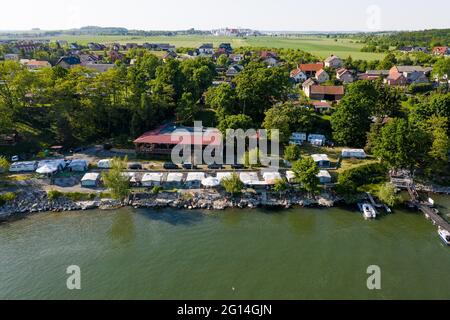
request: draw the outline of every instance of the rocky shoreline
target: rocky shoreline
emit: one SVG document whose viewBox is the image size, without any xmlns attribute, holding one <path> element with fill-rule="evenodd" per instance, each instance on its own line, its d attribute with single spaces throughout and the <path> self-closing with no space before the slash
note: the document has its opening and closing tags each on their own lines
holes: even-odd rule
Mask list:
<svg viewBox="0 0 450 320">
<path fill-rule="evenodd" d="M 135 194 L 126 201 L 123 202 L 110 199 L 97 199 L 90 201 L 74 201 L 63 196 L 53 200 L 49 199 L 46 192 L 42 191 L 20 192 L 16 198 L 0 207 L 0 220 L 6 220 L 35 213 L 44 212 L 62 212 L 92 210 L 94 209 L 109 210 L 127 206 L 135 208 L 149 208 L 156 209 L 169 208 L 191 210 L 223 210 L 231 208 L 237 208 L 242 209 L 246 208 L 253 209 L 260 207 L 289 208 L 294 206 L 307 207 L 311 206 L 328 207 L 333 207 L 337 200 L 328 194 L 324 194 L 314 198 L 307 198 L 296 195 L 291 195 L 284 197 L 275 196 L 274 194 L 245 194 L 238 198 L 229 198 L 217 193 L 200 192 L 196 193 L 161 193 L 157 195 L 147 194 L 149 193 Z"/>
</svg>

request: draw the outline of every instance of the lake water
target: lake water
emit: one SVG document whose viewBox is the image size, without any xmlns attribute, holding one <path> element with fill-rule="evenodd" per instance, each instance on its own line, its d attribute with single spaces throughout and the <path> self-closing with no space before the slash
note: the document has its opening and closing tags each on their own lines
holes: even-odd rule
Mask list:
<svg viewBox="0 0 450 320">
<path fill-rule="evenodd" d="M 180 211 L 168 210 L 155 211 L 126 208 L 116 211 L 91 211 L 59 214 L 51 213 L 34 215 L 25 219 L 0 225 L 0 298 L 41 299 L 311 299 L 450 299 L 450 250 L 440 242 L 435 227 L 419 213 L 400 211 L 375 221 L 364 221 L 358 212 L 341 209 L 297 209 L 276 211 L 258 210 L 232 210 L 221 212 Z M 66 267 L 77 264 L 81 269 L 81 291 L 71 291 L 66 288 Z M 369 292 L 366 283 L 368 276 L 366 272 L 369 265 L 380 265 L 382 290 Z M 441 196 L 438 201 L 445 213 L 450 213 L 450 199 Z"/>
</svg>

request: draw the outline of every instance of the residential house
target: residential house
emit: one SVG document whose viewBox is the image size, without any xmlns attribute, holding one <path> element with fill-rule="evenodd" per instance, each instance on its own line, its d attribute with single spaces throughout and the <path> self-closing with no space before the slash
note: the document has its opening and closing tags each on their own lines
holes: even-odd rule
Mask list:
<svg viewBox="0 0 450 320">
<path fill-rule="evenodd" d="M 227 55 L 228 55 L 233 53 L 233 49 L 230 43 L 222 43 L 219 45 L 219 49 L 223 50 Z"/>
<path fill-rule="evenodd" d="M 345 84 L 350 83 L 352 83 L 354 80 L 353 74 L 347 69 L 345 68 L 341 68 L 336 71 L 336 78 Z"/>
<path fill-rule="evenodd" d="M 308 78 L 315 77 L 317 72 L 323 69 L 324 68 L 324 64 L 321 62 L 316 62 L 318 63 L 300 64 L 298 67 Z"/>
<path fill-rule="evenodd" d="M 241 54 L 230 54 L 229 57 L 230 60 L 235 63 L 238 63 L 244 60 L 244 56 Z"/>
<path fill-rule="evenodd" d="M 109 52 L 108 56 L 111 62 L 113 63 L 117 61 L 123 60 L 125 56 L 121 53 L 113 50 Z"/>
<path fill-rule="evenodd" d="M 432 52 L 434 55 L 438 55 L 443 56 L 450 55 L 450 48 L 446 46 L 441 46 L 437 47 L 434 47 L 432 51 Z"/>
<path fill-rule="evenodd" d="M 50 63 L 47 61 L 41 61 L 33 59 L 29 60 L 30 59 L 21 59 L 20 62 L 23 65 L 29 70 L 37 70 L 45 68 L 50 68 L 52 67 Z"/>
<path fill-rule="evenodd" d="M 308 78 L 304 72 L 299 68 L 292 70 L 290 74 L 290 78 L 296 83 L 302 83 L 308 79 Z"/>
<path fill-rule="evenodd" d="M 103 73 L 108 71 L 109 70 L 114 68 L 115 66 L 115 64 L 110 64 L 92 63 L 90 64 L 86 64 L 85 67 L 97 73 Z"/>
<path fill-rule="evenodd" d="M 330 80 L 330 78 L 327 72 L 323 69 L 321 69 L 316 73 L 315 78 L 319 84 L 326 82 Z"/>
<path fill-rule="evenodd" d="M 243 66 L 236 64 L 234 64 L 230 66 L 226 72 L 226 76 L 229 78 L 231 78 L 237 76 L 244 68 Z"/>
<path fill-rule="evenodd" d="M 336 68 L 334 69 L 340 68 L 344 65 L 343 64 L 342 60 L 338 57 L 334 55 L 332 55 L 326 59 L 325 62 L 325 67 L 330 68 Z"/>
<path fill-rule="evenodd" d="M 380 78 L 386 79 L 389 75 L 390 71 L 388 70 L 367 70 L 366 73 L 360 74 L 358 76 L 358 80 L 370 80 L 370 81 L 379 79 Z"/>
<path fill-rule="evenodd" d="M 7 61 L 14 61 L 18 62 L 19 60 L 19 55 L 17 54 L 5 54 L 4 56 L 4 60 Z"/>
<path fill-rule="evenodd" d="M 331 162 L 326 154 L 313 154 L 311 156 L 316 164 L 317 164 L 319 168 L 330 168 L 331 166 Z"/>
<path fill-rule="evenodd" d="M 426 53 L 428 52 L 428 48 L 426 47 L 408 46 L 403 46 L 405 47 L 400 47 L 399 50 L 400 52 L 405 53 L 422 52 Z"/>
<path fill-rule="evenodd" d="M 278 57 L 276 53 L 269 51 L 263 51 L 260 53 L 260 57 L 263 62 L 272 67 L 277 66 L 278 64 Z"/>
<path fill-rule="evenodd" d="M 80 64 L 83 66 L 90 64 L 96 63 L 101 60 L 101 57 L 97 55 L 91 54 L 79 54 L 76 56 L 78 56 L 80 60 Z"/>
<path fill-rule="evenodd" d="M 163 55 L 162 59 L 165 63 L 166 62 L 170 59 L 176 59 L 178 57 L 177 53 L 176 53 L 172 51 L 168 51 Z"/>
<path fill-rule="evenodd" d="M 432 68 L 426 68 L 419 66 L 394 66 L 390 71 L 389 75 L 386 82 L 388 83 L 405 82 L 400 76 L 402 74 L 405 79 L 407 84 L 411 84 L 428 83 L 429 81 L 427 75 L 431 72 Z M 398 83 L 393 85 L 399 85 Z"/>
<path fill-rule="evenodd" d="M 62 56 L 56 64 L 56 66 L 60 66 L 65 69 L 70 69 L 81 64 L 80 58 L 77 56 L 64 56 L 63 58 Z"/>
<path fill-rule="evenodd" d="M 90 42 L 92 43 L 88 43 L 88 48 L 92 51 L 102 51 L 106 49 L 106 46 L 102 44 L 96 43 Z"/>
<path fill-rule="evenodd" d="M 323 100 L 336 101 L 342 99 L 345 90 L 343 86 L 327 86 L 317 85 L 314 80 L 309 79 L 303 83 L 303 90 L 307 97 L 313 100 Z"/>
<path fill-rule="evenodd" d="M 199 48 L 198 46 L 198 51 L 200 55 L 212 55 L 214 54 L 214 50 L 213 45 L 212 43 L 208 43 L 206 44 L 202 44 Z"/>
</svg>

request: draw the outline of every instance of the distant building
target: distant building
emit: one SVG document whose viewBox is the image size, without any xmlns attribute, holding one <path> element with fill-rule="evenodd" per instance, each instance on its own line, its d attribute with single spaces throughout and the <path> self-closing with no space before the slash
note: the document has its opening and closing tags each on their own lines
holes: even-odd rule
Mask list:
<svg viewBox="0 0 450 320">
<path fill-rule="evenodd" d="M 307 75 L 299 68 L 292 70 L 290 74 L 290 78 L 296 83 L 302 83 L 308 79 Z"/>
<path fill-rule="evenodd" d="M 28 70 L 37 70 L 45 68 L 50 68 L 52 67 L 50 63 L 47 61 L 41 61 L 33 59 L 29 60 L 30 59 L 21 59 L 20 62 L 22 65 L 26 66 Z"/>
<path fill-rule="evenodd" d="M 64 56 L 63 58 L 62 56 L 56 64 L 56 66 L 60 66 L 65 69 L 70 69 L 81 64 L 80 58 L 77 56 Z"/>
<path fill-rule="evenodd" d="M 450 48 L 446 46 L 442 46 L 438 47 L 434 47 L 432 51 L 432 52 L 434 55 L 438 55 L 443 56 L 450 55 Z"/>
<path fill-rule="evenodd" d="M 332 182 L 332 178 L 329 172 L 330 171 L 324 170 L 320 170 L 318 176 L 317 174 L 317 178 L 319 178 L 319 182 L 322 184 L 328 184 Z"/>
<path fill-rule="evenodd" d="M 323 69 L 321 69 L 316 73 L 315 78 L 317 81 L 317 82 L 321 84 L 322 83 L 326 82 L 330 80 L 330 77 L 327 72 Z"/>
<path fill-rule="evenodd" d="M 325 62 L 325 67 L 330 68 L 336 68 L 334 69 L 340 68 L 344 65 L 343 64 L 342 60 L 338 57 L 334 55 L 332 55 L 326 59 Z"/>
<path fill-rule="evenodd" d="M 243 66 L 236 64 L 234 64 L 230 66 L 226 72 L 226 75 L 228 78 L 232 78 L 238 75 L 244 69 Z"/>
<path fill-rule="evenodd" d="M 199 48 L 198 46 L 198 51 L 200 55 L 212 55 L 214 54 L 214 50 L 212 42 L 207 44 L 202 44 Z"/>
<path fill-rule="evenodd" d="M 325 86 L 317 85 L 314 80 L 310 79 L 304 82 L 302 86 L 304 92 L 308 98 L 315 100 L 323 100 L 336 101 L 342 99 L 345 90 L 343 86 Z"/>
<path fill-rule="evenodd" d="M 233 49 L 230 43 L 223 43 L 219 45 L 219 49 L 223 50 L 227 55 L 228 53 L 228 55 L 233 53 Z"/>
<path fill-rule="evenodd" d="M 316 163 L 319 167 L 320 168 L 329 168 L 331 167 L 331 163 L 327 155 L 325 154 L 313 154 L 311 156 Z"/>
<path fill-rule="evenodd" d="M 19 55 L 17 54 L 5 54 L 4 56 L 4 60 L 7 61 L 14 61 L 18 62 L 19 60 Z"/>
<path fill-rule="evenodd" d="M 426 68 L 419 66 L 394 66 L 390 71 L 388 77 L 386 81 L 389 85 L 401 85 L 410 84 L 429 83 L 429 80 L 427 76 L 432 70 L 432 68 Z"/>
<path fill-rule="evenodd" d="M 316 62 L 318 63 L 300 64 L 298 67 L 298 69 L 304 73 L 308 78 L 317 76 L 316 75 L 316 73 L 324 68 L 324 63 L 320 62 Z"/>
<path fill-rule="evenodd" d="M 336 71 L 336 78 L 345 84 L 352 83 L 354 80 L 353 74 L 348 70 L 344 68 L 341 68 Z"/>
<path fill-rule="evenodd" d="M 306 140 L 307 142 L 307 134 L 305 133 L 294 132 L 291 136 L 289 142 L 290 145 L 302 145 Z"/>
</svg>

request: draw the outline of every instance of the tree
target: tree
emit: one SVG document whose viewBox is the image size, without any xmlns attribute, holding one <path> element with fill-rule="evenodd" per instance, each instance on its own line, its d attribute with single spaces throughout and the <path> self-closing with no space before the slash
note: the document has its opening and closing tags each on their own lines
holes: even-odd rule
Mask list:
<svg viewBox="0 0 450 320">
<path fill-rule="evenodd" d="M 225 135 L 227 129 L 231 129 L 236 130 L 241 129 L 245 131 L 254 127 L 253 119 L 248 116 L 241 114 L 237 114 L 239 115 L 234 115 L 226 116 L 219 122 L 218 129 Z"/>
<path fill-rule="evenodd" d="M 116 158 L 112 159 L 111 165 L 111 169 L 108 171 L 103 173 L 102 176 L 105 186 L 110 190 L 111 194 L 115 199 L 119 200 L 123 200 L 129 195 L 130 191 L 129 181 L 128 177 L 123 174 L 127 166 L 128 158 L 127 160 L 127 156 L 125 159 Z"/>
<path fill-rule="evenodd" d="M 380 135 L 375 144 L 373 150 L 374 155 L 378 157 L 392 169 L 406 169 L 413 170 L 419 166 L 423 162 L 429 146 L 430 145 L 429 136 L 423 130 L 412 123 L 408 123 L 405 119 L 398 118 L 394 118 L 382 128 Z"/>
<path fill-rule="evenodd" d="M 312 194 L 316 192 L 318 188 L 320 182 L 317 176 L 320 171 L 318 166 L 315 162 L 311 157 L 307 157 L 295 162 L 292 169 L 294 173 L 297 182 L 300 183 L 302 188 L 310 194 Z"/>
<path fill-rule="evenodd" d="M 233 196 L 240 194 L 244 188 L 244 184 L 243 183 L 240 179 L 238 175 L 239 174 L 233 173 L 230 177 L 226 178 L 224 178 L 221 182 L 222 187 L 226 190 L 226 192 L 232 195 Z"/>
<path fill-rule="evenodd" d="M 434 64 L 433 69 L 433 75 L 438 79 L 448 79 L 450 76 L 450 59 L 446 58 L 441 58 Z"/>
<path fill-rule="evenodd" d="M 0 173 L 3 172 L 7 171 L 9 170 L 9 166 L 10 166 L 9 162 L 4 156 L 0 156 Z"/>
<path fill-rule="evenodd" d="M 292 163 L 300 159 L 301 157 L 301 150 L 299 146 L 295 145 L 290 145 L 286 147 L 284 151 L 284 159 L 289 162 Z"/>
<path fill-rule="evenodd" d="M 269 109 L 265 114 L 265 118 L 262 126 L 267 130 L 278 129 L 280 134 L 280 142 L 285 143 L 289 141 L 292 132 L 311 132 L 317 125 L 318 121 L 313 111 L 306 107 L 289 103 L 275 106 Z"/>
<path fill-rule="evenodd" d="M 287 181 L 284 179 L 277 179 L 275 182 L 273 189 L 274 191 L 279 193 L 281 199 L 281 197 L 282 193 L 287 191 L 289 189 L 289 185 Z"/>
<path fill-rule="evenodd" d="M 388 70 L 390 69 L 397 64 L 397 60 L 395 55 L 392 53 L 388 53 L 380 63 L 377 69 Z"/>
<path fill-rule="evenodd" d="M 221 120 L 228 115 L 232 115 L 242 113 L 242 110 L 239 105 L 235 91 L 228 82 L 215 87 L 210 87 L 206 92 L 205 99 L 206 105 L 215 110 L 217 114 L 218 119 Z"/>
<path fill-rule="evenodd" d="M 393 207 L 394 206 L 400 202 L 400 197 L 396 194 L 396 190 L 395 186 L 390 183 L 386 183 L 379 190 L 377 195 L 380 200 L 389 206 Z"/>
<path fill-rule="evenodd" d="M 449 168 L 448 161 L 450 146 L 450 140 L 447 134 L 448 128 L 448 118 L 442 117 L 433 116 L 427 121 L 428 127 L 427 129 L 431 137 L 432 141 L 430 149 L 428 152 L 429 159 L 425 171 L 427 175 L 431 177 L 436 178 L 448 175 L 448 170 Z"/>
<path fill-rule="evenodd" d="M 227 56 L 228 55 L 223 54 L 222 55 L 221 54 L 217 60 L 217 64 L 222 67 L 224 67 L 228 66 L 229 62 L 229 60 Z"/>
</svg>

